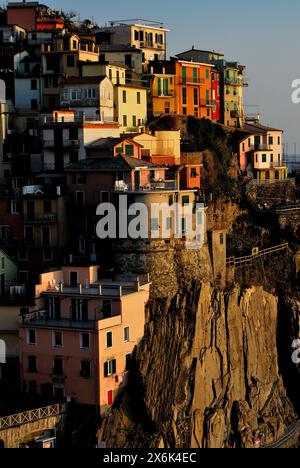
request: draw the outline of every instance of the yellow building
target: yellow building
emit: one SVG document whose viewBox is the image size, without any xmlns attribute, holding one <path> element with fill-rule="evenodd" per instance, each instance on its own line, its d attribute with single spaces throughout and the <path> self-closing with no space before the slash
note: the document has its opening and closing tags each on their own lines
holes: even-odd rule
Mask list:
<svg viewBox="0 0 300 468">
<path fill-rule="evenodd" d="M 169 30 L 164 28 L 162 23 L 156 22 L 151 22 L 143 20 L 126 20 L 128 21 L 111 22 L 110 26 L 100 28 L 97 34 L 99 44 L 119 45 L 120 44 L 133 47 L 142 50 L 145 62 L 156 60 L 165 60 L 166 56 L 167 34 Z"/>
<path fill-rule="evenodd" d="M 107 76 L 114 85 L 121 84 L 126 84 L 126 69 L 129 68 L 124 65 L 120 64 L 103 63 L 99 63 L 93 62 L 95 63 L 86 63 L 82 64 L 82 77 L 92 77 Z"/>
<path fill-rule="evenodd" d="M 114 86 L 115 119 L 119 122 L 121 133 L 134 133 L 139 132 L 139 129 L 145 125 L 147 120 L 147 89 L 144 87 L 131 84 L 122 84 Z"/>
<path fill-rule="evenodd" d="M 80 77 L 80 69 L 79 64 L 83 62 L 99 62 L 99 49 L 93 41 L 82 40 L 75 34 L 62 35 L 53 38 L 52 44 L 43 44 L 41 48 L 42 89 L 43 102 L 43 106 L 50 109 L 55 109 L 60 107 L 60 87 L 63 77 Z"/>
<path fill-rule="evenodd" d="M 244 122 L 244 106 L 243 91 L 246 84 L 244 78 L 244 71 L 245 67 L 235 62 L 231 63 L 229 62 L 225 62 L 223 71 L 224 81 L 224 108 L 223 112 L 224 118 L 223 123 L 227 126 L 238 127 L 242 127 Z"/>
</svg>

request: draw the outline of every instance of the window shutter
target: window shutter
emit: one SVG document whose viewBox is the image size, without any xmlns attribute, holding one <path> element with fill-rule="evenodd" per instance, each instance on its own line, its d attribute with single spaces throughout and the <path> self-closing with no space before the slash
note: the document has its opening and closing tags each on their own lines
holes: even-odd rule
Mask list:
<svg viewBox="0 0 300 468">
<path fill-rule="evenodd" d="M 105 362 L 104 367 L 104 376 L 105 378 L 108 377 L 108 362 Z"/>
<path fill-rule="evenodd" d="M 161 96 L 162 94 L 162 89 L 161 78 L 158 78 L 158 96 Z"/>
<path fill-rule="evenodd" d="M 116 362 L 115 358 L 112 362 L 112 373 L 113 375 L 116 374 Z"/>
</svg>

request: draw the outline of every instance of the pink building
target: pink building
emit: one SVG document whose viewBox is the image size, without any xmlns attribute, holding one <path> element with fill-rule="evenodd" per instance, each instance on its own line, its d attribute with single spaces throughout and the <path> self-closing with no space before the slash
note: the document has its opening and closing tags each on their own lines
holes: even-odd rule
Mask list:
<svg viewBox="0 0 300 468">
<path fill-rule="evenodd" d="M 42 395 L 46 398 L 60 400 L 69 397 L 78 404 L 97 406 L 101 412 L 111 406 L 120 387 L 125 384 L 133 350 L 144 334 L 145 316 L 145 306 L 149 299 L 150 282 L 149 278 L 142 277 L 126 282 L 98 282 L 99 266 L 79 267 L 72 265 L 59 270 L 41 275 L 40 284 L 36 286 L 36 306 L 35 310 L 21 317 L 20 335 L 21 377 L 25 391 Z"/>
</svg>

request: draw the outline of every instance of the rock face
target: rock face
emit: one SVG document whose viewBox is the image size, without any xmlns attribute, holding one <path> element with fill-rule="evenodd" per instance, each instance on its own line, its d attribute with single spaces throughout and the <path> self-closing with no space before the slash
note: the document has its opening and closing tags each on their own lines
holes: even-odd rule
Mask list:
<svg viewBox="0 0 300 468">
<path fill-rule="evenodd" d="M 284 434 L 286 427 L 296 419 L 293 407 L 287 396 L 279 368 L 280 359 L 277 345 L 279 316 L 278 298 L 259 287 L 246 289 L 236 286 L 225 292 L 212 287 L 210 283 L 195 281 L 192 287 L 177 294 L 163 299 L 156 299 L 149 305 L 145 337 L 138 347 L 130 376 L 129 385 L 124 394 L 120 395 L 111 414 L 105 417 L 99 434 L 109 447 L 164 447 L 221 448 L 230 446 L 251 447 L 259 440 L 263 443 L 271 443 Z"/>
</svg>

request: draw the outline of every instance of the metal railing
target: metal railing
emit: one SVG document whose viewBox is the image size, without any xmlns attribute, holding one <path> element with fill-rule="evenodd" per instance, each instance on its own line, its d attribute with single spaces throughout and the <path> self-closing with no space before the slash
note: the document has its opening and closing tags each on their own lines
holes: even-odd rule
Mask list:
<svg viewBox="0 0 300 468">
<path fill-rule="evenodd" d="M 178 183 L 175 181 L 162 181 L 152 182 L 141 186 L 123 183 L 123 185 L 120 181 L 115 184 L 114 190 L 117 192 L 129 192 L 142 193 L 160 191 L 174 191 L 178 190 Z"/>
<path fill-rule="evenodd" d="M 58 416 L 64 413 L 65 411 L 64 407 L 59 404 L 49 406 L 12 415 L 6 417 L 0 418 L 0 431 L 20 426 L 26 424 L 32 423 L 39 420 L 52 417 Z"/>
<path fill-rule="evenodd" d="M 23 214 L 23 221 L 28 222 L 34 222 L 49 223 L 53 223 L 57 222 L 57 214 L 55 213 L 51 213 L 47 214 L 43 213 L 43 214 L 36 213 L 31 215 L 25 214 Z"/>
<path fill-rule="evenodd" d="M 257 145 L 251 145 L 249 148 L 250 151 L 271 151 L 273 150 L 273 146 L 265 144 L 261 144 Z"/>
<path fill-rule="evenodd" d="M 250 255 L 242 257 L 231 257 L 227 259 L 227 267 L 232 268 L 238 268 L 242 266 L 252 265 L 253 260 L 277 253 L 288 249 L 289 245 L 288 243 L 284 243 L 280 245 L 279 245 L 259 251 Z"/>
<path fill-rule="evenodd" d="M 27 289 L 25 284 L 20 284 L 16 282 L 4 282 L 6 283 L 0 285 L 0 302 L 3 301 L 15 301 L 16 299 L 23 298 L 27 297 Z"/>
</svg>

